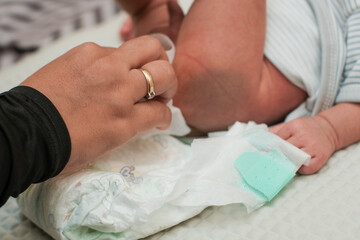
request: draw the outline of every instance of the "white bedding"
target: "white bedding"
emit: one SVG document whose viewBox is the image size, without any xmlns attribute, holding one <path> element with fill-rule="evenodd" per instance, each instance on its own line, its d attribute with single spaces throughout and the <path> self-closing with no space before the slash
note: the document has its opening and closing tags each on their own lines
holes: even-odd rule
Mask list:
<svg viewBox="0 0 360 240">
<path fill-rule="evenodd" d="M 222 207 L 210 207 L 197 216 L 172 228 L 159 233 L 148 239 L 359 239 L 360 233 L 360 142 L 336 153 L 319 173 L 309 176 L 298 176 L 270 203 L 250 214 L 245 214 L 245 208 L 240 205 L 235 204 Z M 122 15 L 98 27 L 77 33 L 50 46 L 22 61 L 16 65 L 0 73 L 0 91 L 5 91 L 19 83 L 32 73 L 52 59 L 74 46 L 86 41 L 94 41 L 101 45 L 116 46 L 120 44 L 117 38 L 117 30 L 124 16 Z M 0 210 L 0 239 L 31 239 L 34 232 L 36 239 L 49 239 L 25 219 L 20 217 L 13 199 Z M 11 224 L 8 220 L 13 217 Z"/>
<path fill-rule="evenodd" d="M 266 239 L 283 240 L 290 239 L 309 240 L 340 240 L 359 239 L 360 229 L 360 143 L 351 146 L 334 154 L 327 164 L 319 173 L 309 176 L 298 176 L 291 183 L 287 185 L 273 201 L 248 215 L 244 214 L 245 209 L 239 205 L 229 205 L 222 207 L 210 207 L 197 216 L 170 229 L 153 236 L 150 240 L 181 239 L 223 239 L 262 240 Z"/>
</svg>

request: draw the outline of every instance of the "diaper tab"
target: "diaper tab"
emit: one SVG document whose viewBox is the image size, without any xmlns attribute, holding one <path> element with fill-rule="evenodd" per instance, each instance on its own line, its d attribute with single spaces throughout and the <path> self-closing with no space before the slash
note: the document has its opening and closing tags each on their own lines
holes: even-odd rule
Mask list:
<svg viewBox="0 0 360 240">
<path fill-rule="evenodd" d="M 270 153 L 250 152 L 245 152 L 238 157 L 235 161 L 235 167 L 241 175 L 243 179 L 243 183 L 247 186 L 249 190 L 253 191 L 257 195 L 259 195 L 267 201 L 271 201 L 280 191 L 295 175 L 295 173 L 289 165 L 281 163 L 284 159 L 280 160 L 276 159 L 276 155 Z"/>
</svg>

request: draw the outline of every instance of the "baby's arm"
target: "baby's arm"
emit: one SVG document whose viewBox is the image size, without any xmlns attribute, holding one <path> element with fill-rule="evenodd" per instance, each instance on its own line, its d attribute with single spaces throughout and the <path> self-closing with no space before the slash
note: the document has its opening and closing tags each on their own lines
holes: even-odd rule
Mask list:
<svg viewBox="0 0 360 240">
<path fill-rule="evenodd" d="M 309 166 L 304 166 L 298 171 L 302 174 L 311 174 L 317 172 L 327 161 L 335 151 L 347 146 L 360 140 L 360 104 L 354 103 L 339 103 L 333 107 L 320 113 L 317 116 L 300 118 L 273 127 L 269 130 L 311 155 L 311 160 Z"/>
<path fill-rule="evenodd" d="M 133 1 L 125 0 L 117 0 L 129 14 L 131 18 L 128 18 L 122 27 L 120 33 L 123 40 L 128 40 L 136 36 L 157 32 L 163 33 L 167 35 L 175 42 L 176 42 L 177 35 L 181 25 L 184 15 L 181 9 L 176 0 L 131 0 Z"/>
</svg>

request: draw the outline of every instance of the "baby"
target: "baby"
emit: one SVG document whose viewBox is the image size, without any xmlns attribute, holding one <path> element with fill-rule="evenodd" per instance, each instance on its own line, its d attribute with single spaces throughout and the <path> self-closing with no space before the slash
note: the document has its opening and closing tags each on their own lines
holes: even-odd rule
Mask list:
<svg viewBox="0 0 360 240">
<path fill-rule="evenodd" d="M 179 81 L 178 92 L 174 99 L 174 104 L 180 107 L 189 125 L 201 133 L 225 129 L 236 121 L 246 122 L 251 121 L 273 125 L 271 131 L 311 155 L 311 163 L 298 171 L 303 174 L 311 174 L 317 172 L 335 151 L 360 140 L 360 0 L 337 0 L 317 1 L 295 0 L 291 1 L 273 0 L 259 0 L 255 1 L 243 0 L 195 0 L 185 18 L 175 0 L 141 0 L 139 1 L 120 1 L 133 18 L 122 27 L 121 34 L 124 39 L 152 32 L 162 32 L 168 34 L 176 43 L 177 50 L 173 65 Z"/>
</svg>

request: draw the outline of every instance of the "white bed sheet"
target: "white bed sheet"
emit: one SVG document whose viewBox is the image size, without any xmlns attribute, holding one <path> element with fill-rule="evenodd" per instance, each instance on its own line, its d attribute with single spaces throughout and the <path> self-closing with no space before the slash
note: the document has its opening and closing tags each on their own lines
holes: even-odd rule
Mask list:
<svg viewBox="0 0 360 240">
<path fill-rule="evenodd" d="M 244 208 L 240 205 L 230 205 L 223 207 L 210 207 L 199 215 L 179 225 L 148 238 L 152 240 L 175 239 L 306 239 L 359 239 L 360 231 L 360 142 L 338 152 L 331 158 L 326 166 L 317 174 L 309 176 L 298 176 L 270 203 L 250 214 L 246 214 Z M 93 41 L 101 45 L 112 46 L 117 46 L 121 43 L 118 39 L 117 30 L 124 19 L 124 15 L 120 15 L 97 27 L 88 30 L 84 30 L 57 42 L 0 73 L 0 91 L 5 91 L 15 86 L 46 63 L 73 47 L 85 41 Z M 10 199 L 8 203 L 0 210 L 0 239 L 49 239 L 49 237 L 20 214 L 14 199 Z M 192 1 L 180 1 L 183 5 L 187 6 Z"/>
<path fill-rule="evenodd" d="M 262 240 L 266 239 L 283 240 L 289 239 L 294 240 L 340 240 L 360 239 L 360 144 L 358 143 L 336 153 L 319 173 L 309 176 L 299 176 L 289 183 L 273 201 L 248 215 L 241 205 L 230 205 L 222 207 L 210 207 L 197 216 L 172 228 L 152 236 L 150 240 L 205 239 L 211 240 L 220 239 Z"/>
</svg>

